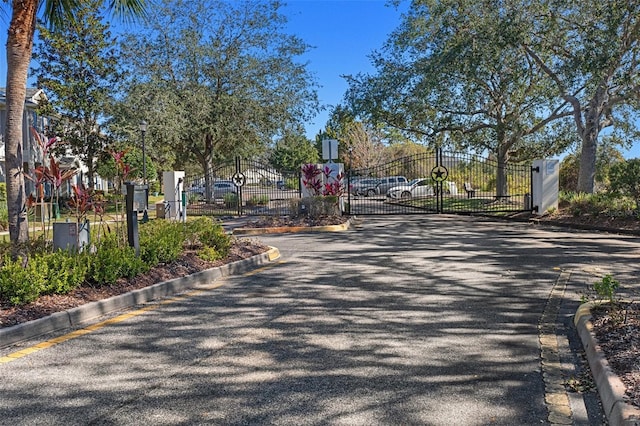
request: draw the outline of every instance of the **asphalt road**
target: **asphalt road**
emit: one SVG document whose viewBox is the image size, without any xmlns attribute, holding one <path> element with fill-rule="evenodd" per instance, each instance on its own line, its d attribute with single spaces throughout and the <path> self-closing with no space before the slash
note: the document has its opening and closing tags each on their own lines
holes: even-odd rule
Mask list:
<svg viewBox="0 0 640 426">
<path fill-rule="evenodd" d="M 137 424 L 306 425 L 536 425 L 553 423 L 547 398 L 551 389 L 541 356 L 541 320 L 547 316 L 551 294 L 562 296 L 551 328 L 559 332 L 559 351 L 566 374 L 577 374 L 580 368 L 570 331 L 566 330 L 583 291 L 604 273 L 610 272 L 625 285 L 632 283 L 639 272 L 637 262 L 640 238 L 594 234 L 454 216 L 368 218 L 347 232 L 260 236 L 261 240 L 279 248 L 283 256 L 273 264 L 247 274 L 223 278 L 204 290 L 126 315 L 57 343 L 52 335 L 0 351 L 1 356 L 48 341 L 42 349 L 0 365 L 0 425 L 133 425 Z M 602 424 L 596 394 L 569 395 L 572 424 Z"/>
</svg>

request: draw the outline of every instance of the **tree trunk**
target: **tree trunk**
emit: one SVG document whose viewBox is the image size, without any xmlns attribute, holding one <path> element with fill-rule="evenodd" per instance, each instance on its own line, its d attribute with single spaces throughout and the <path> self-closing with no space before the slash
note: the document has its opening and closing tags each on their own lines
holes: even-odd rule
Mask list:
<svg viewBox="0 0 640 426">
<path fill-rule="evenodd" d="M 211 135 L 208 134 L 204 136 L 205 140 L 205 148 L 203 152 L 197 153 L 204 173 L 204 194 L 205 198 L 208 203 L 215 201 L 213 198 L 214 197 L 213 188 L 214 181 L 213 170 L 213 139 Z"/>
<path fill-rule="evenodd" d="M 12 17 L 9 28 L 7 43 L 7 66 L 6 107 L 7 119 L 5 133 L 5 163 L 7 182 L 7 198 L 9 231 L 11 243 L 28 241 L 28 220 L 26 204 L 27 199 L 24 186 L 23 163 L 23 117 L 25 105 L 26 85 L 32 50 L 38 0 L 13 0 Z"/>
<path fill-rule="evenodd" d="M 579 134 L 582 141 L 580 164 L 577 188 L 578 192 L 587 193 L 591 194 L 595 192 L 595 183 L 597 152 L 598 139 L 601 126 L 605 125 L 602 120 L 608 100 L 607 84 L 604 82 L 598 88 L 595 93 L 589 104 L 589 108 L 585 112 L 585 123 L 580 129 Z"/>
<path fill-rule="evenodd" d="M 595 178 L 596 170 L 597 148 L 597 137 L 588 137 L 582 138 L 582 142 L 577 189 L 578 192 L 587 193 L 591 194 L 595 192 Z"/>
<path fill-rule="evenodd" d="M 577 189 L 578 192 L 593 194 L 595 190 L 596 160 L 597 160 L 597 145 L 599 133 L 599 115 L 594 109 L 590 109 L 587 113 L 586 122 L 581 136 L 582 142 L 579 170 Z"/>
<path fill-rule="evenodd" d="M 93 160 L 88 160 L 91 162 L 85 163 L 87 166 L 87 173 L 88 189 L 92 190 L 95 189 L 95 184 L 94 180 L 95 176 L 95 165 L 93 164 Z"/>
<path fill-rule="evenodd" d="M 502 118 L 498 118 L 498 125 L 496 130 L 497 144 L 497 155 L 496 162 L 497 160 L 496 183 L 496 195 L 499 199 L 508 195 L 507 166 L 509 156 L 508 152 L 513 143 L 507 139 Z"/>
<path fill-rule="evenodd" d="M 508 194 L 507 170 L 508 156 L 508 149 L 501 144 L 498 149 L 497 158 L 497 164 L 496 187 L 496 197 L 506 197 Z"/>
</svg>

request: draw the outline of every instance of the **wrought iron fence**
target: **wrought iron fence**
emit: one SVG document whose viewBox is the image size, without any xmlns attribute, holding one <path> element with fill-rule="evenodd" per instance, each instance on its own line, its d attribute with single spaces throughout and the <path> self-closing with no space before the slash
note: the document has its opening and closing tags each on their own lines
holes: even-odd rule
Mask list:
<svg viewBox="0 0 640 426">
<path fill-rule="evenodd" d="M 348 180 L 347 184 L 349 212 L 355 215 L 449 213 L 469 213 L 498 214 L 531 210 L 531 168 L 529 164 L 498 164 L 495 160 L 468 153 L 445 152 L 437 150 L 431 153 L 425 153 L 398 159 L 378 166 L 348 171 Z"/>
<path fill-rule="evenodd" d="M 187 216 L 199 215 L 218 216 L 251 215 L 257 216 L 288 215 L 296 208 L 301 195 L 300 184 L 300 172 L 279 170 L 266 163 L 254 160 L 243 159 L 238 157 L 234 161 L 220 164 L 213 168 L 206 174 L 189 176 L 185 177 L 184 188 L 187 200 Z"/>
</svg>

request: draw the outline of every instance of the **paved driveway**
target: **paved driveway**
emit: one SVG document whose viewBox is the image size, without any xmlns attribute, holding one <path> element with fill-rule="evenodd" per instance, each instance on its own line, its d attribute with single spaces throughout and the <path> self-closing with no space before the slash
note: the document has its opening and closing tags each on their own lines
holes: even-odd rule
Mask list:
<svg viewBox="0 0 640 426">
<path fill-rule="evenodd" d="M 0 366 L 0 424 L 114 424 L 453 425 L 540 425 L 555 421 L 547 398 L 553 389 L 541 358 L 541 319 L 553 319 L 552 329 L 562 336 L 582 292 L 602 272 L 612 272 L 625 284 L 637 276 L 639 239 L 547 229 L 464 217 L 432 216 L 370 218 L 346 233 L 296 234 L 259 237 L 282 251 L 280 262 L 242 276 L 228 277 L 203 290 L 118 320 L 70 339 Z M 593 397 L 580 398 L 569 395 L 571 421 L 575 424 L 600 424 L 601 416 Z M 571 344 L 560 341 L 559 350 L 566 371 L 573 369 Z M 562 297 L 560 305 L 549 304 L 554 295 Z"/>
</svg>

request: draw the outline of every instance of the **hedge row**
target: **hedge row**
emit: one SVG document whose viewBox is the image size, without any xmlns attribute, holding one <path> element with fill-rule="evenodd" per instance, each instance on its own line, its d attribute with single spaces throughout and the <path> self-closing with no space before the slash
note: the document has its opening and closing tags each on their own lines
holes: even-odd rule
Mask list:
<svg viewBox="0 0 640 426">
<path fill-rule="evenodd" d="M 60 250 L 53 251 L 49 243 L 32 243 L 26 248 L 27 256 L 12 259 L 9 243 L 0 248 L 0 299 L 14 305 L 27 304 L 46 294 L 65 294 L 82 285 L 101 286 L 114 285 L 119 278 L 131 278 L 146 272 L 154 266 L 176 260 L 187 246 L 197 249 L 199 254 L 207 260 L 215 260 L 226 257 L 231 246 L 231 239 L 224 231 L 220 224 L 208 218 L 201 218 L 184 223 L 155 220 L 139 226 L 140 257 L 136 256 L 133 248 L 123 245 L 122 240 L 114 233 L 107 233 L 89 250 L 77 253 Z"/>
</svg>

